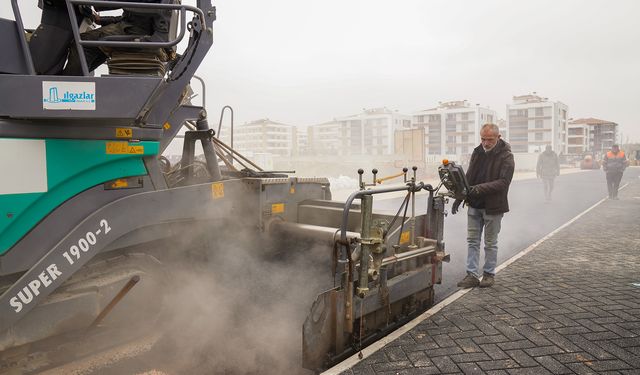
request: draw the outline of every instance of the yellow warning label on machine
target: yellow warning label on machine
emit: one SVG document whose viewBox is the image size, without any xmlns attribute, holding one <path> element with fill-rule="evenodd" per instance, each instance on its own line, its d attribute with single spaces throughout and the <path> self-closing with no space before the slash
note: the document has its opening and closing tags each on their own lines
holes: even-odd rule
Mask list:
<svg viewBox="0 0 640 375">
<path fill-rule="evenodd" d="M 106 154 L 114 155 L 131 154 L 144 154 L 144 146 L 140 145 L 131 145 L 127 142 L 106 142 Z"/>
<path fill-rule="evenodd" d="M 409 242 L 410 238 L 410 231 L 403 231 L 400 236 L 400 243 L 403 244 Z"/>
<path fill-rule="evenodd" d="M 289 190 L 290 194 L 295 194 L 296 191 L 295 186 L 291 186 Z"/>
<path fill-rule="evenodd" d="M 110 187 L 114 189 L 123 188 L 127 188 L 129 185 L 128 181 L 125 179 L 117 179 L 111 183 Z"/>
<path fill-rule="evenodd" d="M 224 196 L 224 187 L 223 183 L 219 182 L 211 184 L 212 195 L 213 199 L 217 199 L 225 197 Z"/>
<path fill-rule="evenodd" d="M 132 138 L 133 132 L 131 128 L 116 128 L 116 137 L 119 138 Z"/>
<path fill-rule="evenodd" d="M 170 123 L 169 122 L 165 122 L 163 126 L 163 127 L 165 130 L 169 130 L 171 127 Z"/>
<path fill-rule="evenodd" d="M 144 146 L 140 145 L 130 145 L 129 148 L 129 154 L 144 154 Z"/>
<path fill-rule="evenodd" d="M 285 209 L 285 204 L 283 203 L 276 203 L 271 205 L 271 213 L 273 214 L 284 213 Z"/>
</svg>

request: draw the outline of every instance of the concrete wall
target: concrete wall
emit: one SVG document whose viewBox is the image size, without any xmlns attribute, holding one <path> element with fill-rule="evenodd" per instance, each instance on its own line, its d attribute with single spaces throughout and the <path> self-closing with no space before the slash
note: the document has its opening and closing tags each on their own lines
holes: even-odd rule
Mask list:
<svg viewBox="0 0 640 375">
<path fill-rule="evenodd" d="M 514 153 L 515 169 L 517 171 L 535 171 L 539 154 L 540 153 Z"/>
</svg>

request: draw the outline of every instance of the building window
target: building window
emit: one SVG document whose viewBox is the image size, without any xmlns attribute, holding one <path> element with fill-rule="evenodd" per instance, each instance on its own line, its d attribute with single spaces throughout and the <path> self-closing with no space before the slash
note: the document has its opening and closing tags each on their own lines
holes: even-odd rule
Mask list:
<svg viewBox="0 0 640 375">
<path fill-rule="evenodd" d="M 461 115 L 461 119 L 464 120 L 468 120 L 468 115 L 470 114 L 466 113 L 462 113 Z"/>
<path fill-rule="evenodd" d="M 539 132 L 535 134 L 535 140 L 538 141 L 542 141 L 543 139 L 543 133 Z"/>
<path fill-rule="evenodd" d="M 448 113 L 446 119 L 449 120 L 455 120 L 456 118 L 456 114 L 452 113 L 449 114 Z"/>
<path fill-rule="evenodd" d="M 535 116 L 539 117 L 544 116 L 544 109 L 541 107 L 537 108 L 535 108 Z"/>
<path fill-rule="evenodd" d="M 544 121 L 541 119 L 536 119 L 535 122 L 535 128 L 538 129 L 543 128 L 544 126 Z"/>
</svg>

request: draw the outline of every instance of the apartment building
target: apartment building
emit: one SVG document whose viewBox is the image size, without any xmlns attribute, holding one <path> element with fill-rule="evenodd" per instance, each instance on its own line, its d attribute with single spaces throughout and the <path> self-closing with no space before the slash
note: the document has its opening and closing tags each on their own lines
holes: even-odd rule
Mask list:
<svg viewBox="0 0 640 375">
<path fill-rule="evenodd" d="M 438 107 L 418 112 L 412 115 L 412 128 L 425 128 L 425 154 L 430 155 L 450 155 L 459 158 L 464 155 L 470 155 L 475 147 L 480 143 L 479 130 L 484 123 L 497 123 L 497 115 L 494 110 L 478 105 L 472 106 L 466 100 L 458 101 L 440 102 Z"/>
<path fill-rule="evenodd" d="M 337 155 L 341 154 L 338 150 L 342 148 L 343 141 L 342 138 L 342 129 L 340 124 L 335 120 L 323 123 L 309 126 L 307 130 L 307 149 L 310 155 Z"/>
<path fill-rule="evenodd" d="M 297 127 L 296 132 L 295 143 L 293 147 L 292 154 L 297 156 L 298 155 L 304 155 L 308 154 L 309 150 L 308 133 L 307 129 L 304 127 Z"/>
<path fill-rule="evenodd" d="M 501 136 L 504 140 L 508 140 L 508 129 L 506 120 L 502 119 L 498 119 L 495 123 L 499 128 L 499 129 Z"/>
<path fill-rule="evenodd" d="M 411 123 L 410 116 L 400 114 L 387 108 L 380 108 L 366 109 L 358 114 L 337 118 L 332 121 L 321 124 L 310 126 L 308 132 L 308 147 L 310 151 L 317 155 L 390 155 L 394 153 L 394 134 L 396 130 L 410 127 Z"/>
<path fill-rule="evenodd" d="M 260 153 L 283 156 L 291 156 L 296 146 L 297 140 L 297 130 L 295 126 L 280 123 L 267 119 L 260 119 L 236 127 L 234 134 L 234 148 L 241 153 L 249 153 L 251 154 Z"/>
<path fill-rule="evenodd" d="M 567 138 L 568 106 L 558 101 L 550 101 L 546 98 L 538 96 L 535 92 L 533 94 L 514 96 L 512 104 L 507 104 L 506 108 L 508 137 L 513 152 L 520 153 L 534 153 L 543 151 L 547 145 L 551 145 L 555 152 L 567 154 Z"/>
<path fill-rule="evenodd" d="M 615 144 L 618 136 L 618 124 L 611 121 L 603 120 L 595 118 L 582 118 L 574 120 L 569 123 L 570 129 L 582 129 L 580 130 L 573 130 L 573 138 L 575 143 L 582 142 L 586 145 L 585 151 L 596 152 L 596 153 L 605 152 L 614 144 Z M 583 134 L 580 133 L 584 133 L 584 137 L 577 138 Z"/>
<path fill-rule="evenodd" d="M 591 150 L 590 143 L 590 126 L 584 123 L 575 123 L 571 120 L 568 125 L 567 144 L 567 155 L 581 156 Z"/>
</svg>

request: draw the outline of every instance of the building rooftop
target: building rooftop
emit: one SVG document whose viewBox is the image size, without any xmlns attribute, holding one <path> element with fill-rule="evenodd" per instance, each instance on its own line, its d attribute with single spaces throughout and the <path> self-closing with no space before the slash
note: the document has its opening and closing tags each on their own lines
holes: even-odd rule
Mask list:
<svg viewBox="0 0 640 375">
<path fill-rule="evenodd" d="M 310 126 L 314 126 L 331 125 L 338 125 L 338 121 L 335 119 L 334 119 L 322 123 L 310 125 Z"/>
<path fill-rule="evenodd" d="M 364 109 L 364 113 L 371 115 L 374 114 L 392 114 L 395 112 L 385 107 L 382 107 L 380 108 Z"/>
<path fill-rule="evenodd" d="M 513 96 L 513 101 L 515 104 L 536 103 L 540 103 L 548 101 L 548 98 L 542 97 L 537 95 L 535 91 L 532 94 Z"/>
<path fill-rule="evenodd" d="M 579 118 L 581 119 L 576 119 L 569 122 L 569 124 L 576 124 L 597 125 L 611 125 L 609 124 L 617 125 L 617 123 L 611 121 L 603 120 L 595 118 Z"/>
<path fill-rule="evenodd" d="M 289 125 L 270 120 L 271 119 L 265 118 L 256 120 L 246 123 L 245 123 L 241 126 L 250 126 L 272 124 L 279 125 L 290 126 L 292 125 Z"/>
<path fill-rule="evenodd" d="M 343 121 L 345 120 L 358 118 L 362 116 L 363 114 L 366 115 L 379 115 L 398 114 L 398 112 L 396 111 L 391 110 L 386 107 L 378 107 L 380 108 L 363 109 L 363 112 L 362 112 L 358 114 L 350 115 L 339 117 L 334 119 L 334 121 Z"/>
<path fill-rule="evenodd" d="M 438 102 L 438 106 L 433 108 L 425 109 L 418 112 L 426 112 L 442 110 L 457 109 L 466 108 L 470 108 L 471 106 L 468 100 L 456 100 L 454 101 Z M 481 107 L 479 103 L 474 106 Z M 489 107 L 482 107 L 480 108 L 484 108 L 489 109 Z"/>
<path fill-rule="evenodd" d="M 462 108 L 469 107 L 469 103 L 465 100 L 459 100 L 457 101 L 439 102 L 439 104 L 438 108 L 445 109 Z"/>
</svg>

